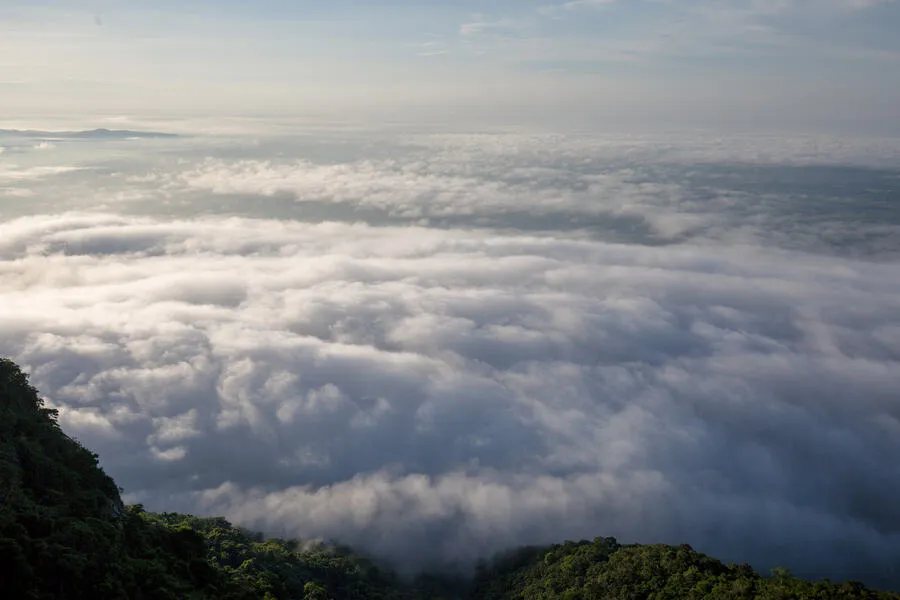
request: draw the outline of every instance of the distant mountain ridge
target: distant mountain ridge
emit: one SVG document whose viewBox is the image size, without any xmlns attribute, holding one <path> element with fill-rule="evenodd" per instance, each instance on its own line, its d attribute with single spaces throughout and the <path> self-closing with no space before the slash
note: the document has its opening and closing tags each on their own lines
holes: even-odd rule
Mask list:
<svg viewBox="0 0 900 600">
<path fill-rule="evenodd" d="M 0 129 L 0 136 L 26 137 L 33 138 L 112 140 L 141 138 L 177 138 L 179 134 L 160 132 L 110 129 L 102 128 L 87 130 L 67 131 L 22 130 L 14 129 Z"/>
</svg>

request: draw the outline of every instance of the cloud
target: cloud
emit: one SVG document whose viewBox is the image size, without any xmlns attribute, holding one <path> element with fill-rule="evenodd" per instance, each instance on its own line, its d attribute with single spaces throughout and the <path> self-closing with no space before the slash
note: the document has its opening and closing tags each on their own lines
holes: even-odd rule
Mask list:
<svg viewBox="0 0 900 600">
<path fill-rule="evenodd" d="M 619 0 L 572 0 L 561 5 L 562 8 L 569 10 L 583 8 L 594 8 L 606 6 L 616 3 Z"/>
<path fill-rule="evenodd" d="M 878 145 L 761 139 L 683 141 L 480 135 L 363 138 L 219 143 L 198 154 L 173 145 L 173 159 L 116 154 L 113 164 L 99 150 L 74 177 L 85 187 L 101 178 L 123 195 L 158 190 L 153 215 L 135 216 L 104 196 L 101 209 L 26 215 L 0 222 L 0 328 L 4 352 L 25 364 L 71 434 L 95 450 L 129 496 L 152 509 L 218 513 L 273 534 L 341 540 L 410 568 L 471 562 L 509 546 L 612 534 L 626 541 L 687 543 L 728 560 L 751 561 L 763 569 L 782 563 L 805 575 L 896 583 L 900 556 L 898 444 L 900 429 L 900 300 L 896 215 L 883 207 L 897 172 L 849 165 L 885 159 Z"/>
<path fill-rule="evenodd" d="M 889 324 L 899 319 L 897 266 L 843 262 L 755 249 L 646 248 L 466 232 L 335 224 L 309 225 L 237 219 L 166 223 L 96 215 L 26 218 L 4 225 L 3 332 L 7 347 L 31 369 L 75 435 L 95 446 L 131 496 L 155 507 L 220 512 L 269 531 L 338 538 L 415 564 L 465 560 L 514 544 L 604 534 L 639 540 L 686 540 L 729 557 L 767 562 L 772 543 L 801 570 L 828 564 L 859 575 L 845 559 L 847 547 L 879 569 L 896 558 L 895 470 L 898 369 L 900 339 Z"/>
<path fill-rule="evenodd" d="M 514 33 L 522 29 L 526 25 L 521 20 L 510 18 L 504 18 L 494 19 L 482 14 L 472 15 L 472 20 L 461 24 L 459 30 L 459 35 L 463 37 L 470 37 L 482 35 L 493 34 L 500 35 Z"/>
<path fill-rule="evenodd" d="M 490 25 L 484 21 L 473 21 L 471 22 L 464 23 L 460 26 L 459 33 L 463 36 L 470 36 L 480 34 Z"/>
<path fill-rule="evenodd" d="M 895 3 L 897 0 L 850 0 L 850 5 L 856 8 L 868 8 L 876 6 L 883 6 Z"/>
<path fill-rule="evenodd" d="M 559 20 L 598 19 L 598 27 L 604 27 L 597 15 L 615 14 L 615 28 L 605 32 L 600 44 L 596 39 L 586 40 L 583 45 L 569 44 L 568 48 L 577 50 L 565 56 L 558 52 L 553 56 L 547 53 L 539 59 L 551 64 L 590 65 L 591 69 L 571 69 L 567 72 L 583 73 L 608 71 L 610 62 L 624 58 L 640 59 L 646 63 L 665 61 L 670 69 L 700 59 L 717 62 L 742 59 L 732 67 L 732 72 L 760 61 L 771 66 L 779 60 L 784 68 L 787 64 L 808 64 L 812 56 L 833 61 L 850 61 L 858 66 L 865 63 L 871 68 L 883 61 L 893 62 L 900 59 L 897 49 L 872 41 L 880 38 L 866 9 L 887 4 L 893 0 L 734 0 L 726 2 L 653 2 L 641 8 L 614 0 L 577 0 L 543 7 L 537 12 Z M 855 20 L 852 27 L 847 26 L 846 19 Z M 857 34 L 870 28 L 871 34 Z"/>
<path fill-rule="evenodd" d="M 36 180 L 63 174 L 70 173 L 84 169 L 84 167 L 72 166 L 37 166 L 20 168 L 15 165 L 7 165 L 0 169 L 0 182 L 5 181 L 13 181 Z"/>
<path fill-rule="evenodd" d="M 29 198 L 35 196 L 34 192 L 28 189 L 23 188 L 9 187 L 0 187 L 0 191 L 3 195 L 11 197 L 25 198 Z"/>
<path fill-rule="evenodd" d="M 891 241 L 898 227 L 876 219 L 860 222 L 850 238 L 834 213 L 798 214 L 795 203 L 782 197 L 791 176 L 814 182 L 818 176 L 831 179 L 829 164 L 860 164 L 856 177 L 867 177 L 900 154 L 895 143 L 807 138 L 794 140 L 768 138 L 697 138 L 688 143 L 668 142 L 661 137 L 592 138 L 541 136 L 455 136 L 416 136 L 397 149 L 393 158 L 339 161 L 268 159 L 207 159 L 177 171 L 134 178 L 169 195 L 210 192 L 222 198 L 264 197 L 304 218 L 368 220 L 382 224 L 426 224 L 439 227 L 496 227 L 548 232 L 567 230 L 571 235 L 598 237 L 605 240 L 668 244 L 691 239 L 714 237 L 718 241 L 768 243 L 816 252 L 832 252 L 839 243 L 843 252 L 880 253 L 900 252 L 900 245 Z M 661 163 L 682 170 L 693 164 L 719 161 L 764 165 L 773 181 L 788 177 L 766 194 L 754 196 L 745 189 L 727 189 L 727 181 L 701 169 L 679 183 Z M 894 188 L 890 178 L 882 180 L 886 192 Z M 858 243 L 866 236 L 877 250 Z M 853 198 L 847 198 L 841 208 L 848 211 Z M 753 171 L 751 167 L 741 167 L 745 177 Z"/>
</svg>

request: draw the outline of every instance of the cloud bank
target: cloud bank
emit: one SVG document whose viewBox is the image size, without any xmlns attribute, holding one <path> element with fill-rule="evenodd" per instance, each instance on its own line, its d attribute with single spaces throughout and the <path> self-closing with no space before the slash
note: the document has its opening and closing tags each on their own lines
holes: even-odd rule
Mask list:
<svg viewBox="0 0 900 600">
<path fill-rule="evenodd" d="M 800 574 L 897 584 L 900 553 L 900 466 L 900 264 L 889 241 L 897 225 L 889 210 L 868 223 L 862 213 L 876 211 L 881 195 L 842 206 L 843 190 L 821 184 L 825 167 L 795 167 L 807 179 L 812 168 L 820 205 L 803 204 L 795 179 L 757 166 L 725 165 L 727 177 L 696 160 L 606 163 L 574 141 L 551 153 L 497 135 L 494 145 L 434 141 L 383 159 L 366 150 L 360 157 L 328 161 L 304 151 L 230 157 L 212 150 L 160 166 L 124 167 L 100 160 L 52 177 L 106 178 L 121 200 L 104 199 L 106 210 L 65 210 L 5 219 L 0 226 L 0 327 L 4 351 L 23 363 L 60 413 L 63 426 L 96 451 L 131 499 L 154 509 L 217 513 L 273 534 L 336 539 L 389 559 L 408 569 L 470 563 L 512 545 L 611 534 L 624 541 L 690 543 L 700 550 L 766 568 L 784 563 Z M 167 199 L 169 214 L 127 214 L 134 198 Z M 301 219 L 311 204 L 354 209 L 341 217 Z M 768 191 L 740 191 L 742 168 L 752 168 L 755 185 L 769 177 Z M 226 214 L 235 198 L 259 203 L 255 215 Z M 299 211 L 286 219 L 271 216 L 283 202 Z M 870 168 L 866 186 L 894 176 Z M 534 227 L 518 226 L 521 212 L 538 216 Z M 182 214 L 202 201 L 220 208 Z M 648 235 L 634 229 L 623 213 L 645 224 Z"/>
</svg>

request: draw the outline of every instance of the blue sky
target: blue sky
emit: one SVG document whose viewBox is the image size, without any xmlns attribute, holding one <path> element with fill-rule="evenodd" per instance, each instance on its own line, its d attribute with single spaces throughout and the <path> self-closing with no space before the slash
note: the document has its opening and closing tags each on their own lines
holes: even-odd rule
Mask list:
<svg viewBox="0 0 900 600">
<path fill-rule="evenodd" d="M 328 2 L 271 0 L 251 3 L 230 1 L 0 1 L 0 89 L 8 107 L 20 111 L 316 115 L 356 118 L 429 118 L 542 121 L 714 124 L 730 123 L 779 127 L 789 123 L 882 129 L 900 118 L 900 3 L 890 0 L 621 0 L 449 2 L 332 0 Z"/>
</svg>

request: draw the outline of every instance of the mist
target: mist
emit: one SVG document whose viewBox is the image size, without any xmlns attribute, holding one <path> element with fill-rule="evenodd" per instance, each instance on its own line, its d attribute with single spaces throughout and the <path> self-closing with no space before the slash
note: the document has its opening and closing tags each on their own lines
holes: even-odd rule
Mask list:
<svg viewBox="0 0 900 600">
<path fill-rule="evenodd" d="M 896 141 L 884 138 L 684 135 L 552 135 L 503 132 L 460 134 L 381 130 L 210 133 L 182 125 L 176 137 L 0 132 L 0 351 L 22 364 L 59 415 L 63 428 L 96 453 L 131 501 L 156 509 L 220 515 L 273 535 L 340 541 L 387 561 L 402 571 L 471 567 L 477 560 L 512 546 L 612 535 L 624 542 L 688 543 L 725 561 L 750 562 L 762 570 L 783 564 L 801 575 L 896 586 L 900 578 L 900 466 L 900 222 Z"/>
</svg>

